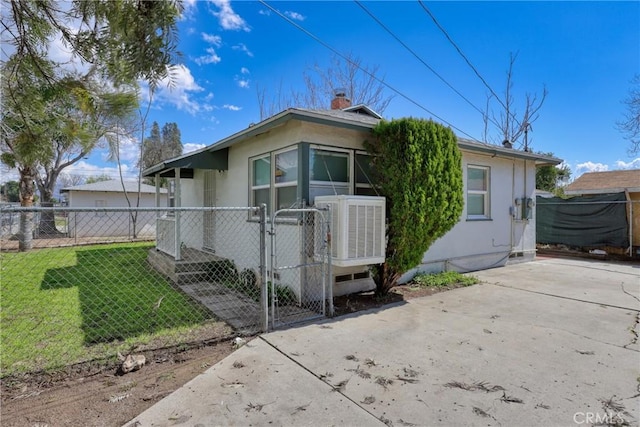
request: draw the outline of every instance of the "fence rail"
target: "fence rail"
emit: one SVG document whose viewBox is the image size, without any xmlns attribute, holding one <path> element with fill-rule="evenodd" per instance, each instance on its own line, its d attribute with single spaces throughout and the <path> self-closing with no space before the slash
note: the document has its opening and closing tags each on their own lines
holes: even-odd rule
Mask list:
<svg viewBox="0 0 640 427">
<path fill-rule="evenodd" d="M 252 334 L 286 322 L 276 321 L 285 309 L 302 308 L 316 316 L 324 311 L 326 292 L 314 300 L 320 310 L 309 310 L 308 301 L 303 301 L 296 292 L 307 287 L 299 282 L 306 276 L 320 279 L 316 271 L 327 271 L 316 259 L 305 274 L 298 274 L 295 280 L 267 279 L 275 267 L 269 266 L 271 225 L 266 219 L 265 208 L 65 208 L 0 208 L 0 336 L 2 344 L 1 377 L 20 372 L 54 368 L 101 358 L 115 356 L 116 352 L 143 351 L 239 334 Z M 303 223 L 287 217 L 282 224 L 289 232 L 300 236 L 310 231 Z M 303 252 L 286 249 L 290 242 L 282 240 L 280 259 L 301 259 Z M 308 320 L 312 315 L 300 315 L 295 320 Z M 297 295 L 293 300 L 285 301 L 290 295 Z M 284 238 L 287 234 L 279 231 L 278 235 Z"/>
</svg>

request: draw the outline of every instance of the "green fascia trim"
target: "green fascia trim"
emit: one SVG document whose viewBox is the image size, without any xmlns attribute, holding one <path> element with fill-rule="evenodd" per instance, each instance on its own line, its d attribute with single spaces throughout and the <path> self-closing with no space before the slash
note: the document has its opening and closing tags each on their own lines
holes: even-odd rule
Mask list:
<svg viewBox="0 0 640 427">
<path fill-rule="evenodd" d="M 162 176 L 174 176 L 176 173 L 169 171 L 177 168 L 186 169 L 199 169 L 222 170 L 228 170 L 228 161 L 229 147 L 213 151 L 204 151 L 198 152 L 192 155 L 188 155 L 164 162 L 143 171 L 143 176 L 154 176 L 157 172 Z"/>
</svg>

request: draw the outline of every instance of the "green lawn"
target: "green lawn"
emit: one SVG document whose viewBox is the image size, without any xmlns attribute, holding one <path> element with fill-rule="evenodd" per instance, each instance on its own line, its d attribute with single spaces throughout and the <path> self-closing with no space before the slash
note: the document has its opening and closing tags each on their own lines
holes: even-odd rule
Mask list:
<svg viewBox="0 0 640 427">
<path fill-rule="evenodd" d="M 212 315 L 171 287 L 165 279 L 147 266 L 146 257 L 150 246 L 147 242 L 35 250 L 25 253 L 0 253 L 0 355 L 1 377 L 17 372 L 56 368 L 82 361 L 113 356 L 115 349 L 126 349 L 137 344 L 143 345 L 152 341 L 169 341 L 184 334 L 189 334 Z"/>
</svg>

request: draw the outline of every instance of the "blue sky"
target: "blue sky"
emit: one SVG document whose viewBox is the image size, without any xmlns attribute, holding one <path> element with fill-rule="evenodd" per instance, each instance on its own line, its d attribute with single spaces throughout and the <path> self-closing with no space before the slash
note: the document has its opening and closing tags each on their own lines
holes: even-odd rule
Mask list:
<svg viewBox="0 0 640 427">
<path fill-rule="evenodd" d="M 503 95 L 510 53 L 519 53 L 514 67 L 513 88 L 515 106 L 521 111 L 526 92 L 541 94 L 543 87 L 547 87 L 548 95 L 530 134 L 533 151 L 553 152 L 567 162 L 576 177 L 585 171 L 640 168 L 640 155 L 628 156 L 629 145 L 615 126 L 626 110 L 621 101 L 626 97 L 634 74 L 640 73 L 640 2 L 446 2 L 425 2 L 426 6 L 494 91 Z M 186 151 L 210 144 L 259 121 L 257 87 L 275 95 L 281 86 L 285 92 L 303 89 L 302 73 L 312 65 L 328 66 L 332 52 L 257 1 L 187 1 L 183 19 L 179 23 L 179 48 L 182 53 L 182 65 L 175 70 L 176 84 L 173 90 L 161 86 L 156 94 L 149 113 L 149 122 L 177 122 Z M 353 1 L 267 1 L 270 5 L 341 53 L 353 52 L 366 65 L 379 66 L 379 72 L 388 84 L 465 133 L 455 132 L 460 136 L 482 139 L 483 117 L 441 81 Z M 429 65 L 475 105 L 483 109 L 489 91 L 417 2 L 362 2 L 365 7 Z M 383 115 L 388 118 L 433 116 L 396 94 Z M 113 173 L 114 165 L 104 162 L 104 153 L 97 151 L 67 172 L 81 174 Z M 133 144 L 122 156 L 132 162 L 137 156 Z M 128 177 L 133 173 L 132 163 L 124 172 Z"/>
</svg>

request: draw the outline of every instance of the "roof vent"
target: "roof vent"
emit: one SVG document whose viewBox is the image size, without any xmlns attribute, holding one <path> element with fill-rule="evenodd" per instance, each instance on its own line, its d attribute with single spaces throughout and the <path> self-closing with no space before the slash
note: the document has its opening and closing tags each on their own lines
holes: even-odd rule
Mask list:
<svg viewBox="0 0 640 427">
<path fill-rule="evenodd" d="M 506 148 L 511 149 L 512 147 L 512 143 L 507 139 L 505 139 L 502 143 L 502 145 Z"/>
</svg>

